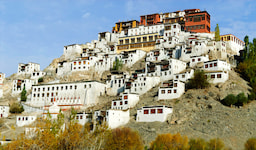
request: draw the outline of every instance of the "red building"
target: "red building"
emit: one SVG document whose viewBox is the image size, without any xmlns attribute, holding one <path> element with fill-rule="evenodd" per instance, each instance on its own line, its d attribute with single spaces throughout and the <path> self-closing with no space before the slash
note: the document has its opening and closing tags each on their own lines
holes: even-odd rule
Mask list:
<svg viewBox="0 0 256 150">
<path fill-rule="evenodd" d="M 160 23 L 160 16 L 157 12 L 156 14 L 152 14 L 148 15 L 140 16 L 140 25 L 145 25 L 146 26 L 150 25 L 154 25 L 158 23 L 159 21 Z"/>
<path fill-rule="evenodd" d="M 184 10 L 186 13 L 185 30 L 186 31 L 195 32 L 206 33 L 210 33 L 210 16 L 207 11 L 201 11 L 198 9 L 192 9 L 188 10 Z"/>
</svg>

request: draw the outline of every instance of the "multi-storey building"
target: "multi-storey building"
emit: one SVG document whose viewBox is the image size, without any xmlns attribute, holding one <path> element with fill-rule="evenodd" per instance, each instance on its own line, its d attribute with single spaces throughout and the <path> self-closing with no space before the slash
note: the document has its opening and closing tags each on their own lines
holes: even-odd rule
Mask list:
<svg viewBox="0 0 256 150">
<path fill-rule="evenodd" d="M 28 101 L 29 104 L 35 106 L 39 107 L 43 107 L 43 106 L 47 107 L 51 106 L 54 102 L 55 101 L 57 105 L 61 107 L 62 108 L 70 108 L 71 106 L 75 107 L 86 106 L 94 105 L 94 104 L 98 103 L 98 96 L 103 95 L 105 94 L 106 86 L 105 84 L 97 81 L 88 81 L 84 82 L 64 83 L 54 84 L 34 85 L 32 88 L 31 101 Z"/>
<path fill-rule="evenodd" d="M 201 11 L 197 9 L 196 10 L 188 11 L 185 10 L 186 14 L 185 17 L 186 15 L 185 27 L 185 31 L 195 32 L 206 33 L 210 33 L 211 29 L 210 22 L 210 16 L 207 11 Z"/>
<path fill-rule="evenodd" d="M 171 23 L 176 23 L 180 24 L 182 32 L 183 30 L 184 32 L 185 24 L 185 11 L 175 11 L 177 12 L 162 13 L 160 14 L 161 22 L 165 24 L 168 23 L 173 24 Z"/>
<path fill-rule="evenodd" d="M 112 102 L 111 109 L 113 109 L 126 110 L 135 106 L 139 100 L 139 95 L 137 94 L 133 94 L 125 93 L 121 95 L 120 99 L 114 100 Z"/>
<path fill-rule="evenodd" d="M 115 24 L 115 28 L 114 26 L 112 32 L 115 33 L 121 33 L 119 32 L 124 31 L 126 35 L 128 33 L 128 29 L 130 28 L 134 28 L 138 26 L 139 24 L 140 23 L 136 20 L 129 20 L 131 21 L 118 22 Z"/>
<path fill-rule="evenodd" d="M 227 53 L 229 53 L 235 55 L 239 55 L 239 51 L 244 49 L 244 47 L 245 43 L 241 40 L 235 36 L 231 34 L 228 34 L 224 35 L 219 36 L 221 37 L 221 41 L 225 41 L 226 45 L 227 45 L 226 47 Z"/>
<path fill-rule="evenodd" d="M 27 74 L 30 75 L 31 73 L 40 71 L 40 66 L 39 64 L 30 62 L 30 63 L 27 64 L 19 63 L 18 67 L 18 71 L 17 74 L 25 74 L 23 75 Z"/>
<path fill-rule="evenodd" d="M 185 85 L 184 83 L 179 81 L 180 80 L 173 80 L 171 81 L 167 81 L 163 83 L 162 84 L 159 88 L 158 95 L 158 100 L 167 99 L 172 99 L 179 98 L 185 91 Z"/>
<path fill-rule="evenodd" d="M 231 68 L 230 64 L 225 61 L 217 60 L 212 60 L 210 61 L 204 62 L 204 70 L 209 71 L 229 71 Z"/>
<path fill-rule="evenodd" d="M 117 47 L 117 53 L 120 53 L 122 51 L 130 51 L 138 49 L 141 50 L 148 52 L 151 50 L 153 50 L 155 47 L 155 41 L 161 36 L 157 33 L 152 33 L 150 34 L 140 35 L 134 36 L 120 37 L 119 40 Z"/>
<path fill-rule="evenodd" d="M 38 81 L 37 80 L 23 79 L 25 80 L 18 79 L 17 80 L 13 80 L 13 83 L 12 94 L 20 94 L 24 88 L 24 86 L 26 91 L 27 91 L 31 90 L 32 86 L 33 85 L 37 84 Z"/>
<path fill-rule="evenodd" d="M 158 24 L 160 21 L 160 15 L 157 13 L 155 14 L 144 15 L 140 16 L 140 25 L 145 25 L 146 26 Z"/>
</svg>

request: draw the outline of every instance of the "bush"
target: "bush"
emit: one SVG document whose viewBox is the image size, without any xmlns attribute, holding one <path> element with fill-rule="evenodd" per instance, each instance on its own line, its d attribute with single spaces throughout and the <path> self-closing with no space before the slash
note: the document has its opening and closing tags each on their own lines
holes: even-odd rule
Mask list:
<svg viewBox="0 0 256 150">
<path fill-rule="evenodd" d="M 43 78 L 41 76 L 38 80 L 39 84 L 41 82 L 43 82 Z"/>
<path fill-rule="evenodd" d="M 23 106 L 21 104 L 17 103 L 13 103 L 10 107 L 9 112 L 12 113 L 22 113 L 24 110 Z"/>
<path fill-rule="evenodd" d="M 115 149 L 126 150 L 142 150 L 144 146 L 143 145 L 140 135 L 135 131 L 133 131 L 129 128 L 126 127 L 122 128 L 117 128 L 112 130 L 112 132 L 107 138 L 104 149 L 109 150 Z"/>
<path fill-rule="evenodd" d="M 21 93 L 21 101 L 26 101 L 27 99 L 27 95 L 26 97 L 27 91 L 25 89 L 25 85 Z"/>
<path fill-rule="evenodd" d="M 194 77 L 190 79 L 188 83 L 187 84 L 187 89 L 201 89 L 205 88 L 209 86 L 209 83 L 207 79 L 204 71 L 196 70 L 194 73 Z"/>
<path fill-rule="evenodd" d="M 165 134 L 162 134 L 158 135 L 154 141 L 150 143 L 150 150 L 159 150 L 159 149 L 163 150 L 176 149 L 180 149 L 185 150 L 189 148 L 188 142 L 188 138 L 186 136 L 182 137 L 179 133 L 173 135 L 169 133 Z"/>
<path fill-rule="evenodd" d="M 188 150 L 202 150 L 206 149 L 207 145 L 207 142 L 203 139 L 190 139 L 189 143 L 190 149 Z"/>
<path fill-rule="evenodd" d="M 123 65 L 122 60 L 120 60 L 117 58 L 113 63 L 113 70 L 117 70 L 117 71 L 122 69 Z"/>
<path fill-rule="evenodd" d="M 224 143 L 223 142 L 223 141 L 218 138 L 216 139 L 211 139 L 208 143 L 207 150 L 223 150 L 225 147 Z"/>
<path fill-rule="evenodd" d="M 238 106 L 242 106 L 247 103 L 248 100 L 244 93 L 241 93 L 236 96 L 237 102 L 235 105 Z"/>
<path fill-rule="evenodd" d="M 228 95 L 221 101 L 223 105 L 230 106 L 236 103 L 237 103 L 237 99 L 236 96 L 232 95 L 234 94 L 230 94 Z"/>
<path fill-rule="evenodd" d="M 248 96 L 248 100 L 255 100 L 256 99 L 256 95 L 255 92 L 252 91 Z"/>
<path fill-rule="evenodd" d="M 249 139 L 248 139 L 244 145 L 245 149 L 246 150 L 256 150 L 256 138 L 251 138 Z"/>
</svg>

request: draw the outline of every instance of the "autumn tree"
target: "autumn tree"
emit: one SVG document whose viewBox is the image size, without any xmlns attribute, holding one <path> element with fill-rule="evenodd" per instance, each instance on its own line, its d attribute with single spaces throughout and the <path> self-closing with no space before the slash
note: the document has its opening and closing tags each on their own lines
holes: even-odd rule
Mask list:
<svg viewBox="0 0 256 150">
<path fill-rule="evenodd" d="M 245 149 L 246 150 L 256 150 L 256 138 L 251 138 L 249 139 L 248 139 L 244 145 Z"/>
<path fill-rule="evenodd" d="M 207 150 L 224 150 L 225 149 L 225 145 L 224 145 L 223 141 L 218 138 L 214 139 L 212 139 L 207 143 L 208 145 L 207 146 Z"/>
<path fill-rule="evenodd" d="M 178 133 L 176 134 L 172 134 L 168 133 L 166 134 L 162 134 L 158 135 L 154 141 L 150 143 L 150 150 L 160 150 L 158 149 L 165 150 L 175 149 L 180 150 L 185 150 L 189 149 L 188 138 L 186 136 L 182 136 Z"/>
<path fill-rule="evenodd" d="M 200 139 L 190 139 L 189 142 L 189 146 L 190 146 L 189 150 L 206 150 L 207 146 L 207 142 L 203 139 L 199 138 Z"/>
<path fill-rule="evenodd" d="M 220 41 L 220 34 L 219 25 L 217 24 L 215 28 L 215 41 Z"/>
<path fill-rule="evenodd" d="M 143 148 L 143 143 L 141 138 L 138 132 L 134 131 L 129 128 L 125 127 L 121 128 L 119 128 L 113 129 L 111 133 L 107 138 L 106 143 L 104 149 L 109 150 L 115 149 L 116 150 L 142 150 Z"/>
</svg>

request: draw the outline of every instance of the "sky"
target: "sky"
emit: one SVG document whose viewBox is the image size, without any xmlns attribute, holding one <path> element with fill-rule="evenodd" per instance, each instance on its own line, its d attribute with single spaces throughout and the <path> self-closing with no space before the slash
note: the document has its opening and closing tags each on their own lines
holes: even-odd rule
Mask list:
<svg viewBox="0 0 256 150">
<path fill-rule="evenodd" d="M 99 32 L 111 31 L 116 22 L 120 21 L 135 20 L 140 20 L 140 16 L 149 14 L 158 13 L 173 12 L 179 10 L 199 8 L 203 11 L 206 10 L 211 16 L 211 31 L 214 31 L 216 24 L 219 24 L 220 30 L 220 34 L 233 34 L 242 40 L 248 34 L 250 41 L 256 36 L 256 0 L 0 0 L 0 72 L 5 73 L 7 77 L 17 72 L 18 64 L 32 62 L 41 64 L 41 71 L 48 66 L 54 58 L 60 57 L 63 53 L 63 47 L 72 44 L 84 44 L 96 40 Z"/>
</svg>

